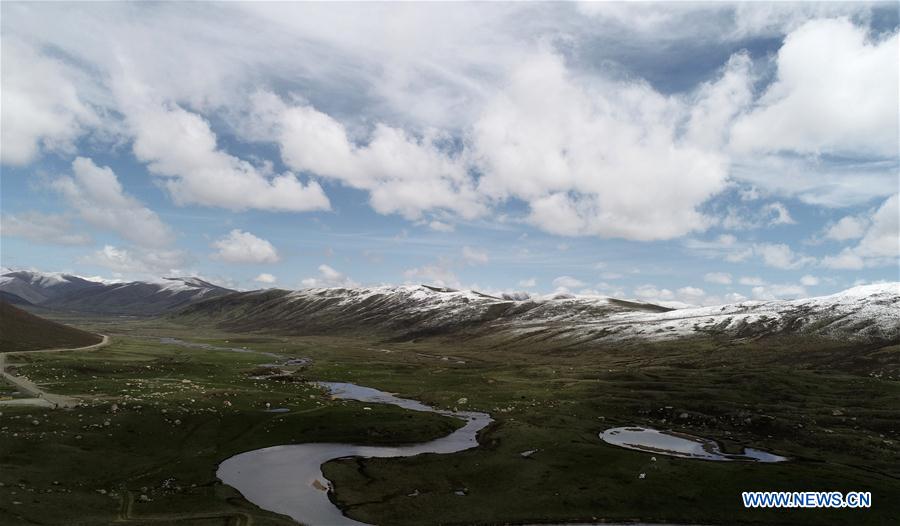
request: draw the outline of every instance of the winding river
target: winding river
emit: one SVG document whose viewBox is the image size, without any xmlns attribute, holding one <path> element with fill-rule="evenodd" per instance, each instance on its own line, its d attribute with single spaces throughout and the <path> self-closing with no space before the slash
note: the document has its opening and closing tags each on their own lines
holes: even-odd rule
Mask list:
<svg viewBox="0 0 900 526">
<path fill-rule="evenodd" d="M 262 508 L 289 516 L 300 523 L 312 525 L 358 525 L 365 524 L 346 517 L 328 498 L 330 483 L 321 473 L 321 465 L 330 460 L 351 456 L 366 457 L 404 457 L 427 453 L 446 454 L 477 447 L 477 433 L 492 421 L 489 414 L 476 412 L 440 410 L 411 399 L 404 399 L 376 389 L 345 383 L 320 382 L 316 384 L 325 388 L 336 398 L 366 402 L 390 404 L 416 411 L 431 412 L 464 420 L 466 424 L 447 436 L 429 442 L 397 447 L 370 446 L 336 443 L 313 443 L 277 446 L 241 453 L 222 462 L 217 471 L 218 478 L 240 491 L 245 498 Z"/>
</svg>

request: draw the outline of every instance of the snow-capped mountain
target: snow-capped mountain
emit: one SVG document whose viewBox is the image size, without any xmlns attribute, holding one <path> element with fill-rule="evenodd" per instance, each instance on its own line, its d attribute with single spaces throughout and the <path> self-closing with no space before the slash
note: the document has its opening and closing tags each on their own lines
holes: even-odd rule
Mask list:
<svg viewBox="0 0 900 526">
<path fill-rule="evenodd" d="M 126 315 L 153 315 L 182 307 L 199 300 L 229 294 L 233 291 L 193 277 L 164 278 L 154 282 L 118 282 L 94 278 L 88 278 L 69 274 L 6 269 L 0 278 L 0 291 L 5 299 L 18 304 L 16 298 L 32 305 L 57 310 Z"/>
<path fill-rule="evenodd" d="M 429 336 L 478 337 L 526 343 L 556 341 L 569 343 L 646 339 L 658 340 L 713 335 L 731 338 L 755 338 L 784 333 L 851 340 L 900 341 L 900 283 L 857 287 L 831 296 L 789 301 L 753 301 L 721 306 L 672 310 L 657 306 L 608 298 L 562 297 L 511 299 L 490 296 L 472 291 L 458 291 L 422 286 L 314 289 L 295 291 L 272 290 L 238 293 L 195 303 L 176 314 L 180 318 L 217 323 L 233 330 L 257 330 L 301 334 L 376 334 L 386 338 L 409 339 Z"/>
</svg>

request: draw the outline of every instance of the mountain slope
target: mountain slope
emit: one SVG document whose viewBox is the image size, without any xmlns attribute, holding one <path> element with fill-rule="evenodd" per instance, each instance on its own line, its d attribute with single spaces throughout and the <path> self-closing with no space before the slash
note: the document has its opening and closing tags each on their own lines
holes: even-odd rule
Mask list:
<svg viewBox="0 0 900 526">
<path fill-rule="evenodd" d="M 722 306 L 671 310 L 656 306 L 605 298 L 583 298 L 559 297 L 517 300 L 494 297 L 471 291 L 456 291 L 426 287 L 397 287 L 313 289 L 298 291 L 271 290 L 239 293 L 194 303 L 172 316 L 183 321 L 213 323 L 230 330 L 279 332 L 293 334 L 347 334 L 362 333 L 392 339 L 412 339 L 429 336 L 482 337 L 505 343 L 560 342 L 568 345 L 595 341 L 660 340 L 710 335 L 731 339 L 758 338 L 780 334 L 790 334 L 856 341 L 900 342 L 900 283 L 853 288 L 835 295 L 792 301 L 754 301 Z"/>
<path fill-rule="evenodd" d="M 100 314 L 131 315 L 155 315 L 171 310 L 181 308 L 197 300 L 229 294 L 233 291 L 196 278 L 166 278 L 157 282 L 130 282 L 120 283 L 99 281 L 61 273 L 46 273 L 30 271 L 10 271 L 0 276 L 0 292 L 16 296 L 34 305 L 49 309 Z"/>
<path fill-rule="evenodd" d="M 560 298 L 549 300 L 517 300 L 495 297 L 472 291 L 459 291 L 423 286 L 310 289 L 296 291 L 272 290 L 241 293 L 197 303 L 175 314 L 182 320 L 211 321 L 236 330 L 273 330 L 296 333 L 323 334 L 338 331 L 344 333 L 361 332 L 379 334 L 383 336 L 412 338 L 420 336 L 481 331 L 488 325 L 531 320 L 540 320 L 561 323 L 584 317 L 603 317 L 615 312 L 631 311 L 637 308 L 662 309 L 656 306 L 618 302 L 604 298 Z"/>
<path fill-rule="evenodd" d="M 0 300 L 0 351 L 5 352 L 27 351 L 50 348 L 81 347 L 98 343 L 103 339 L 98 335 L 94 334 L 36 316 Z"/>
</svg>

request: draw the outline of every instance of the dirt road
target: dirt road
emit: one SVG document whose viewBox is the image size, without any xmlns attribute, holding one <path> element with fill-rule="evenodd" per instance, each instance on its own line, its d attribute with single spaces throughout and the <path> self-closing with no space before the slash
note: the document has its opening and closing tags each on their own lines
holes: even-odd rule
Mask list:
<svg viewBox="0 0 900 526">
<path fill-rule="evenodd" d="M 99 343 L 77 348 L 59 348 L 30 351 L 23 351 L 12 353 L 0 353 L 0 377 L 15 386 L 20 391 L 30 395 L 34 398 L 23 398 L 4 401 L 0 401 L 0 405 L 29 405 L 58 408 L 76 406 L 79 400 L 73 397 L 49 393 L 27 378 L 6 373 L 7 356 L 15 354 L 84 351 L 100 348 L 108 345 L 111 341 L 108 335 L 101 335 L 103 339 Z"/>
</svg>

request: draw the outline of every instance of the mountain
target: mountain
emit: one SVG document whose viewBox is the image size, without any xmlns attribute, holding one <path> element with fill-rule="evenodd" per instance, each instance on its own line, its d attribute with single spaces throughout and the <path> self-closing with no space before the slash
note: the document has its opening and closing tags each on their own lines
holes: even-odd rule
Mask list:
<svg viewBox="0 0 900 526">
<path fill-rule="evenodd" d="M 477 331 L 489 325 L 517 321 L 540 320 L 566 324 L 570 319 L 603 317 L 615 312 L 643 309 L 657 311 L 666 309 L 653 305 L 632 304 L 606 299 L 583 299 L 564 297 L 543 301 L 506 299 L 471 291 L 461 291 L 424 286 L 307 289 L 298 291 L 274 290 L 245 292 L 196 303 L 179 312 L 176 316 L 183 320 L 210 321 L 235 330 L 274 330 L 284 332 L 314 334 L 361 332 L 409 338 L 465 331 Z"/>
<path fill-rule="evenodd" d="M 421 286 L 314 289 L 296 291 L 274 290 L 237 293 L 197 302 L 174 314 L 174 318 L 187 322 L 213 323 L 230 330 L 279 332 L 287 334 L 365 334 L 400 340 L 434 336 L 473 337 L 523 344 L 551 341 L 572 344 L 596 341 L 661 340 L 711 335 L 732 339 L 757 338 L 781 334 L 791 334 L 857 341 L 893 342 L 900 340 L 900 283 L 857 287 L 831 296 L 789 301 L 749 301 L 730 305 L 672 310 L 657 306 L 608 298 L 554 296 L 546 298 L 508 299 L 479 293 Z"/>
<path fill-rule="evenodd" d="M 61 273 L 48 273 L 22 270 L 18 271 L 7 270 L 0 278 L 0 290 L 5 296 L 12 295 L 38 307 L 56 310 L 102 314 L 131 315 L 155 315 L 171 310 L 181 308 L 195 301 L 229 294 L 233 291 L 194 277 L 165 278 L 156 282 L 113 282 Z"/>
<path fill-rule="evenodd" d="M 51 348 L 80 347 L 98 343 L 103 339 L 98 335 L 61 324 L 34 315 L 0 300 L 0 351 L 9 352 L 26 351 Z"/>
</svg>

